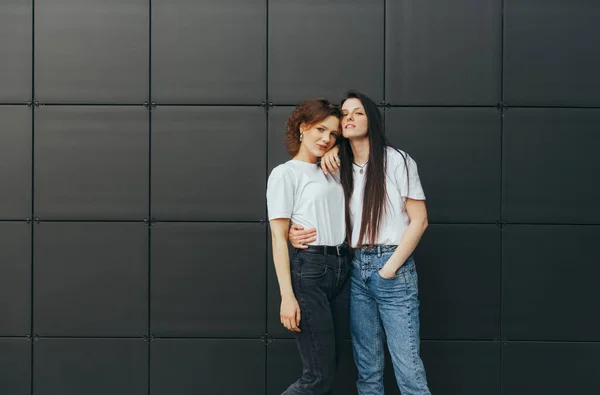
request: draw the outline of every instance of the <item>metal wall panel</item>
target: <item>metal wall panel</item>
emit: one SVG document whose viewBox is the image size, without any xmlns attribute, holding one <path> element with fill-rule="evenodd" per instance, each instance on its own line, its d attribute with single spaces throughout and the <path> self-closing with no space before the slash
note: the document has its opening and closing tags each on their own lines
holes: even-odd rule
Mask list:
<svg viewBox="0 0 600 395">
<path fill-rule="evenodd" d="M 151 374 L 151 386 L 150 390 L 153 395 L 230 394 L 265 395 L 265 363 L 266 353 L 265 344 L 258 339 L 240 340 L 194 339 L 156 339 L 151 346 L 152 359 Z"/>
<path fill-rule="evenodd" d="M 0 336 L 24 336 L 30 334 L 31 300 L 31 225 L 24 222 L 0 222 L 0 318 Z"/>
<path fill-rule="evenodd" d="M 265 0 L 154 0 L 152 4 L 152 99 L 158 103 L 259 104 L 266 99 L 266 7 Z"/>
<path fill-rule="evenodd" d="M 130 103 L 141 104 L 149 99 L 149 9 L 147 0 L 46 0 L 35 3 L 35 90 L 37 100 L 43 103 Z"/>
<path fill-rule="evenodd" d="M 600 173 L 600 163 L 597 152 L 600 142 L 600 109 L 507 109 L 504 120 L 503 163 L 503 196 L 504 220 L 509 222 L 546 223 L 565 223 L 600 224 L 600 184 L 597 180 Z"/>
<path fill-rule="evenodd" d="M 32 6 L 33 0 L 4 0 L 0 5 L 0 49 L 2 59 L 0 66 L 0 103 L 24 103 L 31 100 L 32 94 L 32 23 L 33 19 L 32 12 Z"/>
<path fill-rule="evenodd" d="M 447 2 L 434 0 L 413 1 L 409 0 L 387 0 L 386 15 L 386 101 L 395 104 L 424 105 L 494 105 L 500 101 L 502 41 L 501 36 L 501 0 L 464 0 Z"/>
<path fill-rule="evenodd" d="M 383 99 L 383 70 L 384 0 L 335 0 L 324 3 L 320 0 L 269 0 L 269 36 L 268 91 L 269 99 L 278 105 L 287 104 L 295 105 L 300 100 L 311 97 L 326 97 L 334 101 L 339 100 L 344 92 L 351 87 L 365 92 L 378 102 Z"/>
<path fill-rule="evenodd" d="M 148 111 L 142 107 L 92 106 L 51 106 L 35 110 L 34 159 L 34 186 L 35 216 L 44 219 L 131 220 L 142 220 L 148 216 L 149 151 L 148 122 Z"/>
<path fill-rule="evenodd" d="M 259 221 L 265 219 L 266 189 L 266 115 L 261 107 L 160 107 L 152 112 L 152 215 L 158 220 L 248 221 Z"/>
<path fill-rule="evenodd" d="M 23 220 L 31 216 L 32 160 L 32 116 L 31 109 L 24 106 L 0 106 L 0 157 L 2 161 L 0 168 L 0 219 L 18 219 Z"/>
<path fill-rule="evenodd" d="M 504 19 L 504 101 L 511 105 L 560 106 L 600 106 L 600 51 L 598 51 L 598 37 L 600 33 L 599 15 L 600 11 L 596 0 L 505 0 Z"/>
<path fill-rule="evenodd" d="M 503 288 L 504 302 L 503 327 L 505 337 L 511 340 L 586 341 L 600 341 L 600 317 L 597 313 L 600 290 L 597 286 L 597 280 L 600 276 L 600 253 L 596 246 L 600 236 L 600 226 L 578 226 L 508 225 L 503 232 Z"/>
<path fill-rule="evenodd" d="M 259 338 L 265 332 L 265 226 L 261 224 L 231 223 L 157 223 L 152 228 L 152 299 L 151 304 L 152 332 L 159 336 L 224 337 L 242 337 Z"/>
<path fill-rule="evenodd" d="M 501 395 L 501 345 L 497 342 L 449 341 L 422 341 L 421 346 L 421 352 L 426 371 L 430 389 L 432 394 L 451 395 L 457 394 L 472 395 Z"/>
<path fill-rule="evenodd" d="M 0 338 L 0 388 L 3 394 L 18 395 L 27 395 L 31 394 L 31 340 L 24 338 Z"/>
<path fill-rule="evenodd" d="M 600 377 L 597 372 L 600 365 L 600 344 L 596 343 L 534 343 L 522 342 L 514 343 L 510 342 L 503 345 L 503 379 L 503 395 L 527 395 L 531 394 L 560 395 L 568 393 L 577 394 L 595 394 L 600 392 Z"/>
<path fill-rule="evenodd" d="M 34 368 L 33 383 L 35 395 L 82 395 L 103 395 L 107 394 L 122 395 L 148 395 L 148 350 L 147 343 L 140 339 L 97 339 L 39 339 L 34 342 Z"/>
<path fill-rule="evenodd" d="M 46 222 L 34 225 L 34 334 L 45 336 L 142 336 L 146 333 L 148 305 L 148 228 L 142 223 L 92 223 Z"/>
</svg>

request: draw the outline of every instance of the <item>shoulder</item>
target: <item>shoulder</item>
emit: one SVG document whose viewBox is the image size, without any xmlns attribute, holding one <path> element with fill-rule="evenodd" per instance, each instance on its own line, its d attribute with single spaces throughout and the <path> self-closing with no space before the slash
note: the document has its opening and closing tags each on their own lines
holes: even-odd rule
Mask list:
<svg viewBox="0 0 600 395">
<path fill-rule="evenodd" d="M 277 178 L 281 179 L 286 178 L 292 178 L 294 177 L 295 169 L 293 165 L 289 161 L 275 167 L 271 172 L 269 178 Z"/>
<path fill-rule="evenodd" d="M 407 165 L 412 159 L 409 154 L 405 151 L 388 146 L 386 147 L 387 163 L 391 168 L 395 168 L 401 166 L 405 166 L 405 162 Z"/>
</svg>

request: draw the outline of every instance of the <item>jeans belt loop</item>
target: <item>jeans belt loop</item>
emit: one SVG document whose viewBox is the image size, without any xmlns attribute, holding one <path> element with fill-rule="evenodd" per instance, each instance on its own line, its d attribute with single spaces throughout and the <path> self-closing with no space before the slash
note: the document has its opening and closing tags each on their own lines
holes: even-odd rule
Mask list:
<svg viewBox="0 0 600 395">
<path fill-rule="evenodd" d="M 323 255 L 327 255 L 327 246 L 323 246 Z"/>
<path fill-rule="evenodd" d="M 378 256 L 380 259 L 381 255 L 381 247 L 379 244 L 377 247 Z"/>
<path fill-rule="evenodd" d="M 336 252 L 338 256 L 341 256 L 341 250 L 340 252 L 341 245 L 337 245 L 336 248 Z"/>
</svg>

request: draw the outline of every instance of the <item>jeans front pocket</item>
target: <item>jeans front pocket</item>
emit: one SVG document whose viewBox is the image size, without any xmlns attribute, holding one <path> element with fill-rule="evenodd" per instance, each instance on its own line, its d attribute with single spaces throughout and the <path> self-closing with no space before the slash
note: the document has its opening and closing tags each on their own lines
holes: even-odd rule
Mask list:
<svg viewBox="0 0 600 395">
<path fill-rule="evenodd" d="M 302 263 L 300 269 L 300 277 L 303 279 L 317 279 L 323 277 L 328 271 L 328 267 L 325 261 L 325 256 L 321 255 L 316 255 L 312 256 L 306 253 L 302 258 Z"/>
</svg>

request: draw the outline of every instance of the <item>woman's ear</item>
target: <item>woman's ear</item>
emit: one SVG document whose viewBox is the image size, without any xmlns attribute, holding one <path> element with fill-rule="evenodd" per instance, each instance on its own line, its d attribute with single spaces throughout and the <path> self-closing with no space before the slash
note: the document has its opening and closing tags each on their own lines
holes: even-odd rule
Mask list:
<svg viewBox="0 0 600 395">
<path fill-rule="evenodd" d="M 299 129 L 301 133 L 305 132 L 308 128 L 306 124 L 305 123 L 301 123 L 299 127 Z"/>
</svg>

